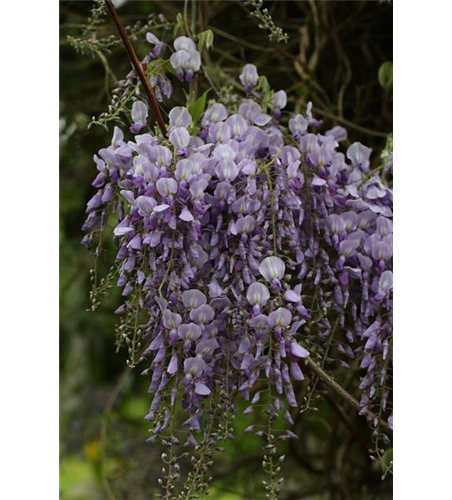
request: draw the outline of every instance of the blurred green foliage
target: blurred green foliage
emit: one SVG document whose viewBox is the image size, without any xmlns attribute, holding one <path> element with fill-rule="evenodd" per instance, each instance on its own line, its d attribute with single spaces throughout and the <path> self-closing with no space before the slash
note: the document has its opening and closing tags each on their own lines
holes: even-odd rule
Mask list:
<svg viewBox="0 0 452 500">
<path fill-rule="evenodd" d="M 60 94 L 60 189 L 61 457 L 60 496 L 62 500 L 111 500 L 106 491 L 106 479 L 117 500 L 150 500 L 157 476 L 160 471 L 159 450 L 145 443 L 148 424 L 143 418 L 150 404 L 146 380 L 139 376 L 139 369 L 124 377 L 125 358 L 122 352 L 116 353 L 114 343 L 115 316 L 113 312 L 119 303 L 118 291 L 113 291 L 95 313 L 89 312 L 89 271 L 94 261 L 93 256 L 80 245 L 85 206 L 93 191 L 90 184 L 95 175 L 92 155 L 111 141 L 110 133 L 99 127 L 87 128 L 92 116 L 98 116 L 109 104 L 111 85 L 105 64 L 100 58 L 79 54 L 68 43 L 67 36 L 79 36 L 90 14 L 92 2 L 61 1 L 60 6 L 61 35 Z M 289 110 L 303 110 L 308 99 L 313 101 L 316 115 L 324 119 L 327 125 L 343 124 L 348 130 L 350 141 L 358 140 L 381 151 L 392 128 L 392 62 L 392 28 L 392 5 L 375 2 L 265 2 L 274 20 L 289 36 L 288 44 L 271 42 L 240 2 L 200 2 L 205 32 L 203 43 L 210 46 L 214 37 L 214 46 L 209 52 L 209 71 L 213 78 L 222 78 L 231 85 L 236 84 L 239 70 L 246 62 L 253 62 L 275 90 L 285 89 L 289 96 Z M 313 401 L 318 411 L 294 412 L 295 430 L 301 439 L 285 444 L 285 490 L 281 500 L 324 499 L 364 500 L 391 497 L 389 479 L 382 483 L 379 464 L 370 462 L 366 448 L 348 432 L 325 400 Z M 218 453 L 213 471 L 216 483 L 210 497 L 215 500 L 258 500 L 262 498 L 261 481 L 262 443 L 252 434 L 245 434 L 242 430 L 260 415 L 240 415 L 236 417 L 237 436 L 224 453 Z M 122 2 L 119 12 L 125 24 L 145 19 L 150 12 L 163 13 L 171 20 L 182 19 L 184 2 Z M 121 79 L 130 69 L 125 51 L 119 44 L 106 56 L 110 70 Z M 368 427 L 347 408 L 341 409 L 365 441 L 370 439 Z M 100 261 L 105 273 L 115 255 L 112 247 Z M 105 36 L 115 34 L 108 19 L 96 28 Z M 183 93 L 175 92 L 172 105 L 182 103 Z M 201 108 L 206 104 L 202 97 L 192 107 Z"/>
</svg>

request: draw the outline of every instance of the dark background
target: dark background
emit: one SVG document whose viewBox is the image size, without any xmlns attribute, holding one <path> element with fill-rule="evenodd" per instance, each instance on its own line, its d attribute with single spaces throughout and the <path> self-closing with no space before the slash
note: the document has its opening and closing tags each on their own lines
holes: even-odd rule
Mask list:
<svg viewBox="0 0 452 500">
<path fill-rule="evenodd" d="M 139 376 L 139 371 L 127 373 L 124 352 L 116 353 L 114 344 L 115 310 L 120 299 L 114 290 L 95 313 L 89 312 L 90 269 L 93 265 L 93 256 L 80 245 L 86 203 L 95 189 L 89 186 L 96 173 L 92 155 L 111 141 L 111 134 L 100 127 L 87 128 L 92 116 L 98 116 L 109 104 L 112 82 L 106 80 L 105 67 L 98 57 L 78 53 L 66 38 L 80 36 L 92 8 L 92 2 L 64 1 L 60 3 L 60 130 L 61 134 L 60 205 L 61 431 L 61 467 L 60 498 L 64 500 L 141 500 L 152 498 L 156 478 L 160 471 L 159 450 L 145 443 L 148 424 L 142 419 L 150 404 L 146 381 Z M 290 97 L 287 109 L 304 112 L 306 101 L 313 100 L 315 116 L 324 119 L 326 127 L 341 124 L 348 130 L 350 142 L 361 141 L 378 152 L 384 147 L 387 135 L 392 129 L 392 86 L 383 88 L 378 79 L 379 69 L 384 62 L 392 61 L 392 5 L 384 1 L 328 2 L 287 1 L 265 2 L 275 21 L 289 36 L 288 44 L 271 42 L 240 1 L 197 2 L 203 17 L 204 27 L 214 30 L 215 40 L 209 67 L 216 78 L 236 82 L 242 66 L 247 62 L 255 64 L 275 90 L 285 89 Z M 298 415 L 295 428 L 301 439 L 287 444 L 284 468 L 286 479 L 282 499 L 331 499 L 358 500 L 391 498 L 391 480 L 380 481 L 381 467 L 369 460 L 365 444 L 370 441 L 370 432 L 348 408 L 340 408 L 354 428 L 354 433 L 347 429 L 337 414 L 334 402 L 321 397 L 314 404 L 319 409 Z M 215 479 L 211 496 L 213 500 L 256 500 L 264 498 L 261 485 L 261 443 L 252 435 L 243 435 L 242 428 L 250 423 L 244 416 L 237 415 L 236 421 L 238 432 L 236 440 L 229 443 L 226 453 L 218 454 L 213 472 Z M 123 3 L 118 11 L 125 25 L 145 20 L 150 12 L 163 13 L 170 22 L 184 9 L 184 2 L 133 1 Z M 125 50 L 119 46 L 105 56 L 112 71 L 121 79 L 130 69 Z M 109 18 L 97 28 L 99 36 L 115 34 Z M 163 107 L 168 110 L 179 103 L 180 93 L 175 92 L 175 97 Z M 144 55 L 145 46 L 134 42 L 139 54 Z"/>
</svg>

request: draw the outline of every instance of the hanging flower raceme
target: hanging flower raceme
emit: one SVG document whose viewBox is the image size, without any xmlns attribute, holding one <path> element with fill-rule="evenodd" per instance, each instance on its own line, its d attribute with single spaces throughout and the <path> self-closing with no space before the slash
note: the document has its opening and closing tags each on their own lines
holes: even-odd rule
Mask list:
<svg viewBox="0 0 452 500">
<path fill-rule="evenodd" d="M 117 128 L 111 144 L 94 157 L 99 172 L 93 183 L 97 191 L 88 203 L 85 244 L 93 246 L 99 233 L 107 230 L 106 219 L 118 218 L 115 229 L 117 282 L 125 302 L 117 311 L 121 318 L 118 343 L 127 346 L 131 365 L 147 363 L 143 373 L 150 377 L 149 391 L 154 397 L 146 418 L 153 422 L 151 440 L 170 434 L 179 403 L 187 416 L 181 425 L 188 431 L 187 446 L 208 439 L 219 442 L 228 436 L 238 396 L 250 402 L 245 412 L 252 413 L 260 400 L 271 423 L 281 417 L 293 424 L 289 408 L 299 406 L 294 385 L 304 380 L 306 358 L 322 361 L 327 354 L 325 339 L 330 338 L 341 365 L 346 368 L 355 360 L 363 370 L 360 405 L 363 416 L 380 407 L 382 419 L 392 419 L 389 384 L 392 337 L 392 191 L 379 175 L 370 171 L 371 150 L 356 142 L 342 152 L 339 145 L 347 133 L 338 126 L 323 134 L 311 129 L 322 124 L 312 117 L 310 104 L 304 115 L 291 116 L 288 129 L 278 123 L 287 101 L 283 90 L 274 94 L 274 119 L 265 113 L 253 92 L 258 80 L 256 66 L 246 64 L 240 77 L 247 95 L 239 101 L 211 102 L 201 118 L 200 129 L 193 128 L 193 118 L 185 107 L 174 107 L 169 113 L 168 141 L 148 132 L 139 134 L 146 124 L 148 108 L 139 100 L 132 106 L 132 136 L 128 142 Z M 199 54 L 190 38 L 178 37 L 171 61 L 180 79 L 191 80 L 200 66 Z M 272 450 L 276 446 L 274 433 L 257 432 Z M 206 436 L 209 421 L 227 433 Z M 369 423 L 381 434 L 378 421 Z M 280 439 L 295 437 L 289 430 Z M 152 38 L 148 41 L 158 47 L 160 43 Z M 170 443 L 179 442 L 173 434 Z"/>
</svg>

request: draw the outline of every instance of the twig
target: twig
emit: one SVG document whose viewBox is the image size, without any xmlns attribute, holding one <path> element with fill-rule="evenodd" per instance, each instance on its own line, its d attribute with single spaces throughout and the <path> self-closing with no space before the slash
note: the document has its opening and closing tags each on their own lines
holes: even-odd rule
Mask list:
<svg viewBox="0 0 452 500">
<path fill-rule="evenodd" d="M 306 362 L 306 366 L 329 388 L 333 391 L 358 412 L 362 411 L 358 401 L 350 394 L 339 384 L 333 379 L 314 361 L 309 357 Z M 378 420 L 381 427 L 385 428 L 385 431 L 392 432 L 388 424 L 382 420 Z M 378 417 L 370 410 L 366 411 L 367 416 L 373 419 Z"/>
<path fill-rule="evenodd" d="M 153 89 L 143 70 L 143 68 L 124 29 L 114 6 L 112 0 L 106 0 L 106 4 L 127 51 L 130 59 L 138 75 L 143 86 L 157 122 L 162 133 L 165 138 L 167 137 L 167 130 L 160 111 Z"/>
</svg>

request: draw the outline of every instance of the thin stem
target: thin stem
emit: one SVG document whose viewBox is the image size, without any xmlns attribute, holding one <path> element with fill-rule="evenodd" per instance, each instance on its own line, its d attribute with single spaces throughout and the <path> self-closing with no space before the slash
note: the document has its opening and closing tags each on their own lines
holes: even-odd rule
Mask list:
<svg viewBox="0 0 452 500">
<path fill-rule="evenodd" d="M 167 130 L 160 111 L 154 92 L 149 80 L 147 79 L 142 66 L 124 29 L 114 6 L 112 0 L 106 0 L 106 4 L 107 6 L 126 49 L 130 59 L 137 73 L 144 88 L 158 125 L 164 137 L 167 138 Z"/>
<path fill-rule="evenodd" d="M 173 235 L 171 250 L 169 261 L 166 270 L 164 277 L 158 288 L 158 293 L 161 298 L 164 299 L 162 292 L 163 287 L 165 284 L 167 280 L 172 268 L 173 258 L 174 256 L 175 236 Z"/>
<path fill-rule="evenodd" d="M 277 491 L 275 491 L 275 482 L 274 484 L 275 470 L 273 460 L 273 456 L 276 451 L 274 439 L 272 432 L 272 416 L 271 411 L 267 411 L 266 437 L 268 444 L 263 449 L 267 454 L 264 455 L 263 468 L 269 477 L 269 483 L 265 486 L 268 492 L 266 496 L 269 500 L 277 500 Z M 267 386 L 268 400 L 269 408 L 272 404 L 272 380 L 271 376 L 273 361 L 272 357 L 273 351 L 273 336 L 270 332 L 268 344 L 268 355 L 270 367 L 270 371 L 267 380 Z"/>
<path fill-rule="evenodd" d="M 191 30 L 192 36 L 195 35 L 196 31 L 197 13 L 197 0 L 191 0 Z"/>
<path fill-rule="evenodd" d="M 372 170 L 367 174 L 365 175 L 361 181 L 358 186 L 358 189 L 362 187 L 374 174 L 380 171 L 384 168 L 384 167 L 383 163 Z"/>
</svg>

